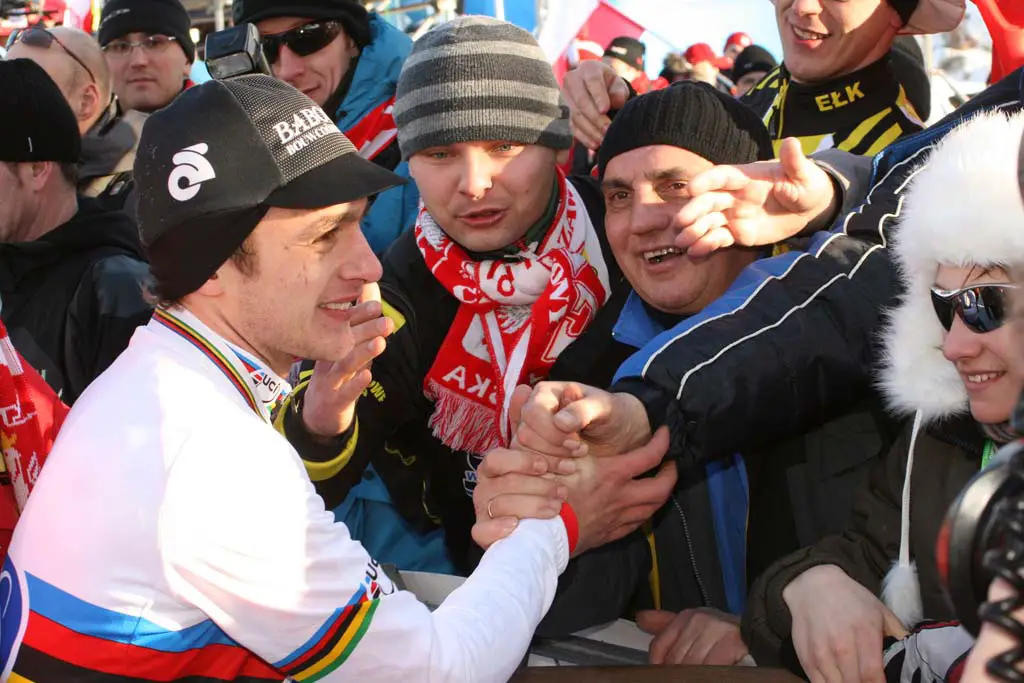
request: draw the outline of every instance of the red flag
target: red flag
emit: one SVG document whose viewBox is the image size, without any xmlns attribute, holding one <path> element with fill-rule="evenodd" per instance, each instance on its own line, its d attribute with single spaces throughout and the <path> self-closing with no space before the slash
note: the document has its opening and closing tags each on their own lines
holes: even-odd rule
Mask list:
<svg viewBox="0 0 1024 683">
<path fill-rule="evenodd" d="M 990 82 L 996 82 L 1024 64 L 1024 3 L 1019 0 L 974 0 L 979 9 L 991 36 L 993 45 L 993 61 Z"/>
<path fill-rule="evenodd" d="M 575 39 L 581 41 L 589 41 L 605 47 L 616 37 L 625 36 L 633 38 L 640 38 L 646 29 L 641 25 L 631 19 L 617 9 L 602 0 L 578 33 Z M 563 54 L 552 64 L 557 79 L 561 82 L 568 69 L 567 54 Z"/>
</svg>

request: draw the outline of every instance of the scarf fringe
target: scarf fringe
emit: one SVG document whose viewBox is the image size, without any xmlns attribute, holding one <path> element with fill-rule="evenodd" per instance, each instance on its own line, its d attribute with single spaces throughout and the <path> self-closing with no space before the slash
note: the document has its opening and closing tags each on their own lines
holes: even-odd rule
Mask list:
<svg viewBox="0 0 1024 683">
<path fill-rule="evenodd" d="M 435 437 L 454 450 L 481 454 L 503 445 L 500 433 L 497 428 L 497 412 L 444 387 L 433 379 L 426 382 L 427 395 L 435 402 L 435 409 L 429 421 L 429 425 Z"/>
</svg>

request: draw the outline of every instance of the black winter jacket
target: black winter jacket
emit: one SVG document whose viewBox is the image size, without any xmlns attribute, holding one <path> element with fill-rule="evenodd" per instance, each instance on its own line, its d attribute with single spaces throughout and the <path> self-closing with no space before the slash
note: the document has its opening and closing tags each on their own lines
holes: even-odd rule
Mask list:
<svg viewBox="0 0 1024 683">
<path fill-rule="evenodd" d="M 144 296 L 144 287 L 149 277 L 149 270 L 141 251 L 135 225 L 123 212 L 106 210 L 94 199 L 79 198 L 79 211 L 71 220 L 32 242 L 0 244 L 0 295 L 2 303 L 2 319 L 16 348 L 68 404 L 73 403 L 92 380 L 110 365 L 125 348 L 136 327 L 147 322 L 152 311 Z"/>
<path fill-rule="evenodd" d="M 882 582 L 899 555 L 902 493 L 909 452 L 911 429 L 909 425 L 887 456 L 874 467 L 870 480 L 858 495 L 850 523 L 843 533 L 825 538 L 778 561 L 757 579 L 751 591 L 742 624 L 744 639 L 756 661 L 762 665 L 792 664 L 791 617 L 782 596 L 784 588 L 800 574 L 814 566 L 835 565 L 876 595 L 880 595 Z M 955 619 L 955 615 L 946 597 L 937 568 L 935 551 L 939 530 L 950 505 L 967 483 L 980 469 L 985 440 L 977 424 L 968 417 L 961 417 L 936 426 L 920 434 L 917 441 L 911 482 L 910 539 L 911 558 L 916 562 L 925 619 L 943 621 Z"/>
<path fill-rule="evenodd" d="M 388 339 L 386 351 L 373 363 L 374 383 L 357 405 L 357 422 L 350 431 L 327 445 L 311 440 L 301 421 L 301 404 L 306 384 L 300 382 L 282 409 L 279 425 L 307 464 L 335 461 L 358 429 L 354 450 L 345 466 L 328 479 L 314 482 L 328 509 L 340 504 L 371 462 L 382 479 L 396 508 L 411 526 L 422 534 L 443 526 L 450 558 L 460 572 L 469 573 L 482 555 L 469 536 L 476 515 L 471 502 L 476 468 L 483 455 L 453 451 L 434 437 L 428 424 L 434 405 L 424 397 L 423 383 L 457 313 L 459 302 L 431 275 L 415 242 L 414 231 L 406 231 L 383 256 L 384 275 L 380 285 L 386 313 L 396 321 L 397 331 Z M 610 298 L 581 337 L 560 354 L 549 375 L 549 379 L 578 381 L 605 387 L 629 351 L 613 341 L 611 332 L 629 290 L 607 244 L 603 229 L 604 201 L 593 178 L 570 179 L 580 193 L 600 239 L 612 289 Z"/>
</svg>

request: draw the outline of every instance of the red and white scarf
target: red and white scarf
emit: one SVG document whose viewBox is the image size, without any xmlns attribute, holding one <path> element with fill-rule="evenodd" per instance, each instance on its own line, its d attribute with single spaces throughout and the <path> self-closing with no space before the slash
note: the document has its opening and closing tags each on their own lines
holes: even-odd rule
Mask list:
<svg viewBox="0 0 1024 683">
<path fill-rule="evenodd" d="M 527 245 L 515 258 L 475 261 L 445 234 L 422 205 L 415 229 L 417 244 L 433 276 L 462 304 L 424 383 L 425 396 L 436 404 L 429 423 L 435 437 L 454 450 L 481 453 L 510 443 L 509 404 L 514 388 L 521 383 L 533 384 L 546 378 L 558 355 L 585 330 L 610 294 L 608 275 L 595 229 L 576 189 L 559 173 L 558 182 L 559 202 L 554 221 L 539 244 Z"/>
</svg>

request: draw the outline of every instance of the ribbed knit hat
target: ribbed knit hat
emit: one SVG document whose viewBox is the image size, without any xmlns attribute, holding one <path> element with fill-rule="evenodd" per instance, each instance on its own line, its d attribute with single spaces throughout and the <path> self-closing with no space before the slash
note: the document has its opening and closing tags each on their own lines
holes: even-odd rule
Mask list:
<svg viewBox="0 0 1024 683">
<path fill-rule="evenodd" d="M 683 81 L 670 87 L 633 98 L 616 114 L 599 150 L 599 174 L 603 178 L 608 162 L 616 156 L 642 147 L 664 145 L 683 148 L 715 164 L 741 164 L 773 158 L 773 149 L 769 135 L 762 121 L 752 109 L 706 83 Z"/>
<path fill-rule="evenodd" d="M 502 141 L 544 146 L 556 149 L 567 149 L 573 144 L 568 122 L 569 112 L 546 56 L 531 34 L 511 24 L 488 17 L 467 16 L 458 18 L 434 28 L 419 39 L 405 63 L 398 81 L 394 113 L 402 155 L 406 160 L 423 149 L 463 142 Z"/>
<path fill-rule="evenodd" d="M 174 37 L 186 54 L 190 62 L 194 61 L 196 49 L 190 34 L 191 20 L 188 12 L 179 0 L 108 0 L 103 6 L 98 35 L 98 43 L 102 46 L 133 32 Z"/>
<path fill-rule="evenodd" d="M 81 152 L 81 141 L 77 120 L 62 92 L 42 67 L 30 59 L 0 60 L 0 122 L 4 133 L 0 138 L 0 162 L 29 162 L 44 161 L 78 163 Z"/>
<path fill-rule="evenodd" d="M 778 64 L 773 55 L 766 49 L 758 45 L 751 45 L 746 48 L 736 57 L 732 72 L 732 81 L 737 82 L 749 73 L 761 71 L 768 73 L 775 69 Z"/>
</svg>

